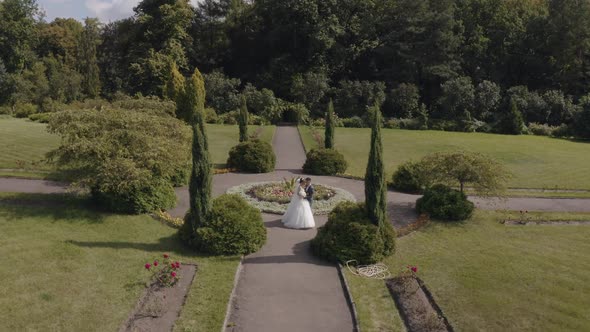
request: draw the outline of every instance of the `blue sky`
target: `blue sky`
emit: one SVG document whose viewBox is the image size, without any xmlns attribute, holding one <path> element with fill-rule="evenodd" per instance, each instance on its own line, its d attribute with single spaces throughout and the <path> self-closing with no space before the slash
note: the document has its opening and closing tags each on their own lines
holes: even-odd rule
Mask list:
<svg viewBox="0 0 590 332">
<path fill-rule="evenodd" d="M 134 8 L 140 0 L 38 0 L 39 5 L 42 7 L 46 14 L 46 21 L 50 22 L 57 17 L 70 17 L 82 20 L 86 17 L 98 17 L 101 21 L 106 22 L 112 21 L 131 16 Z M 191 0 L 194 5 L 197 0 Z"/>
</svg>

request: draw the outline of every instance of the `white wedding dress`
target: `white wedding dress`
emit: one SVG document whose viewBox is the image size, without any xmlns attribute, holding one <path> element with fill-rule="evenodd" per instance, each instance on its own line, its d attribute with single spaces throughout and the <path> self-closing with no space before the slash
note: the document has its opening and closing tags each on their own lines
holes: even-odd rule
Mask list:
<svg viewBox="0 0 590 332">
<path fill-rule="evenodd" d="M 293 196 L 287 210 L 283 216 L 282 221 L 285 227 L 297 229 L 303 229 L 316 227 L 309 201 L 305 199 L 306 195 L 305 190 L 299 185 L 295 187 Z"/>
</svg>

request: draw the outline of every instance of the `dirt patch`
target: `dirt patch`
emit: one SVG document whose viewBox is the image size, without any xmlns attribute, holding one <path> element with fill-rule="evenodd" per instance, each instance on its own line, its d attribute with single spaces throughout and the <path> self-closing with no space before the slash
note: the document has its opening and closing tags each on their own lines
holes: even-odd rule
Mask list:
<svg viewBox="0 0 590 332">
<path fill-rule="evenodd" d="M 452 327 L 444 316 L 441 310 L 436 304 L 431 294 L 420 279 L 406 276 L 389 279 L 385 282 L 394 300 L 407 329 L 409 332 L 420 331 L 442 332 L 453 331 Z"/>
<path fill-rule="evenodd" d="M 504 225 L 515 226 L 520 226 L 543 225 L 558 225 L 556 226 L 563 225 L 590 225 L 590 221 L 550 221 L 552 220 L 544 221 L 537 221 L 517 220 L 506 220 L 502 222 Z"/>
<path fill-rule="evenodd" d="M 424 214 L 421 214 L 416 221 L 405 226 L 396 229 L 396 234 L 398 238 L 401 237 L 408 235 L 416 231 L 425 226 L 429 223 L 429 219 L 428 215 Z"/>
<path fill-rule="evenodd" d="M 154 283 L 149 287 L 146 290 L 139 300 L 133 311 L 118 332 L 147 332 L 152 331 L 156 332 L 165 331 L 172 331 L 174 324 L 178 317 L 184 304 L 189 290 L 195 277 L 197 266 L 189 264 L 183 264 L 180 269 L 181 278 L 175 286 L 171 287 L 161 287 Z"/>
</svg>

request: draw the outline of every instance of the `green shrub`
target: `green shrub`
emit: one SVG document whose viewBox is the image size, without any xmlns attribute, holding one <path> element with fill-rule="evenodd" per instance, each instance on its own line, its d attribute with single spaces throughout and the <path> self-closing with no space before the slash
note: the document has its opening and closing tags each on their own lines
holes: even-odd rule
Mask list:
<svg viewBox="0 0 590 332">
<path fill-rule="evenodd" d="M 257 251 L 263 246 L 266 241 L 266 230 L 262 218 L 261 212 L 257 209 L 249 205 L 244 199 L 237 195 L 231 195 L 225 194 L 220 196 L 213 201 L 211 210 L 208 218 L 206 219 L 205 224 L 198 228 L 194 237 L 191 243 L 196 246 L 199 250 L 207 253 L 219 255 L 246 255 Z"/>
<path fill-rule="evenodd" d="M 419 213 L 427 213 L 432 217 L 436 219 L 448 221 L 458 221 L 467 219 L 472 215 L 474 208 L 474 204 L 467 199 L 466 195 L 457 190 L 453 189 L 441 184 L 437 184 L 426 190 L 423 197 L 417 200 L 416 204 L 416 208 Z"/>
<path fill-rule="evenodd" d="M 414 162 L 410 161 L 400 165 L 394 173 L 392 177 L 392 187 L 402 192 L 409 193 L 421 193 L 427 185 L 425 177 L 423 175 L 423 170 L 420 162 Z"/>
<path fill-rule="evenodd" d="M 29 103 L 17 103 L 14 108 L 14 116 L 18 118 L 26 118 L 32 114 L 37 113 L 38 109 L 36 105 Z"/>
<path fill-rule="evenodd" d="M 343 118 L 341 122 L 343 127 L 350 128 L 365 128 L 366 126 L 365 122 L 364 121 L 361 117 L 355 116 L 354 117 L 348 118 Z"/>
<path fill-rule="evenodd" d="M 42 102 L 40 108 L 40 112 L 47 113 L 63 111 L 67 109 L 67 105 L 58 101 L 56 101 L 50 98 L 45 98 Z"/>
<path fill-rule="evenodd" d="M 529 133 L 534 135 L 543 136 L 552 136 L 554 131 L 558 128 L 558 127 L 545 124 L 536 123 L 532 122 L 534 123 L 529 123 L 528 128 Z"/>
<path fill-rule="evenodd" d="M 51 113 L 35 113 L 28 116 L 28 118 L 32 121 L 43 123 L 48 123 L 51 115 Z"/>
<path fill-rule="evenodd" d="M 432 119 L 430 122 L 430 129 L 434 130 L 447 131 L 462 131 L 460 126 L 456 121 L 444 120 L 436 119 Z"/>
<path fill-rule="evenodd" d="M 303 168 L 304 173 L 316 175 L 332 175 L 341 174 L 345 172 L 347 168 L 347 163 L 342 154 L 333 149 L 328 149 L 320 148 L 318 149 L 313 149 L 307 153 L 307 158 Z"/>
<path fill-rule="evenodd" d="M 389 222 L 379 227 L 371 223 L 367 216 L 364 203 L 343 202 L 336 206 L 330 214 L 327 223 L 322 227 L 320 227 L 316 236 L 311 243 L 312 250 L 315 255 L 331 261 L 338 261 L 344 263 L 350 260 L 355 260 L 360 264 L 373 264 L 392 254 L 395 249 L 395 231 Z"/>
<path fill-rule="evenodd" d="M 169 182 L 163 179 L 153 179 L 148 182 L 140 182 L 123 187 L 102 186 L 101 182 L 91 189 L 91 196 L 99 205 L 110 211 L 124 213 L 137 214 L 153 212 L 160 209 L 163 210 L 173 207 L 176 202 L 176 196 L 173 188 Z"/>
<path fill-rule="evenodd" d="M 7 115 L 12 113 L 12 111 L 11 107 L 7 106 L 0 106 L 0 115 Z"/>
<path fill-rule="evenodd" d="M 205 117 L 204 119 L 206 123 L 213 124 L 218 122 L 218 117 L 216 112 L 215 109 L 211 108 L 205 108 Z"/>
<path fill-rule="evenodd" d="M 232 125 L 236 125 L 237 123 L 237 113 L 236 111 L 233 111 L 219 115 L 218 116 L 217 123 L 222 124 Z"/>
<path fill-rule="evenodd" d="M 147 97 L 131 97 L 125 96 L 113 102 L 112 106 L 116 108 L 127 110 L 131 110 L 149 113 L 150 114 L 154 114 L 161 115 L 165 114 L 173 116 L 175 114 L 176 104 L 172 101 L 160 99 L 160 98 L 151 96 Z"/>
<path fill-rule="evenodd" d="M 561 124 L 561 125 L 555 128 L 552 132 L 552 137 L 569 137 L 574 136 L 572 132 L 572 129 L 566 124 Z M 583 135 L 579 135 L 580 137 L 584 137 Z"/>
<path fill-rule="evenodd" d="M 263 173 L 272 172 L 275 167 L 276 157 L 271 145 L 267 142 L 261 141 L 256 139 L 243 142 L 235 146 L 230 150 L 227 162 L 228 167 L 242 172 L 257 173 Z"/>
</svg>

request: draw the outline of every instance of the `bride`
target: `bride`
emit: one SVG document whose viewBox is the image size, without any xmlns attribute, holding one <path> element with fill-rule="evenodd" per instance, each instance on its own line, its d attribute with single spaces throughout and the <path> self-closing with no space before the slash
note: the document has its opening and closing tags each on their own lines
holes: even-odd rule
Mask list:
<svg viewBox="0 0 590 332">
<path fill-rule="evenodd" d="M 285 227 L 297 229 L 315 228 L 315 223 L 311 208 L 310 203 L 306 198 L 305 181 L 301 178 L 297 180 L 297 184 L 294 189 L 292 198 L 287 210 L 283 216 L 282 221 Z"/>
</svg>

